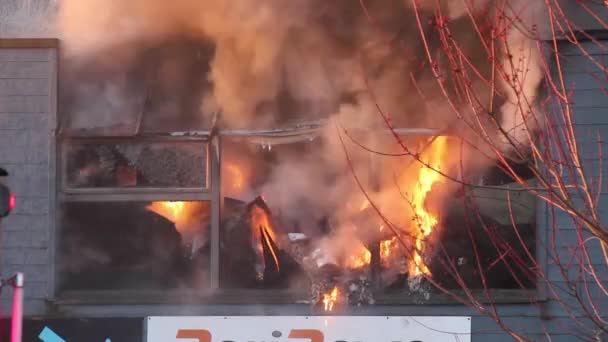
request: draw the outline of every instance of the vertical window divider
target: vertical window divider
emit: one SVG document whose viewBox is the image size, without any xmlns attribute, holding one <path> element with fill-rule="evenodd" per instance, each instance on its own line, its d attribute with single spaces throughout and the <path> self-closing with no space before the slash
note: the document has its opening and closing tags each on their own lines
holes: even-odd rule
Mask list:
<svg viewBox="0 0 608 342">
<path fill-rule="evenodd" d="M 220 178 L 221 166 L 221 140 L 218 136 L 214 136 L 210 144 L 208 156 L 209 156 L 210 160 L 209 166 L 211 170 L 210 174 L 211 178 L 210 187 L 212 199 L 211 200 L 211 227 L 210 238 L 211 242 L 210 259 L 210 289 L 219 289 L 220 255 L 220 222 L 221 200 Z"/>
</svg>

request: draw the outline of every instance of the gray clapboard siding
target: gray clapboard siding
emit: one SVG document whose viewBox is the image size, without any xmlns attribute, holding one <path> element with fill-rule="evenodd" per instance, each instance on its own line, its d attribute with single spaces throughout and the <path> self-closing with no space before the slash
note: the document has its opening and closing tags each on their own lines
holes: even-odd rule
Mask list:
<svg viewBox="0 0 608 342">
<path fill-rule="evenodd" d="M 567 91 L 586 90 L 599 89 L 604 91 L 608 89 L 608 74 L 603 72 L 570 72 L 564 75 L 564 81 Z M 558 83 L 558 80 L 553 81 Z"/>
<path fill-rule="evenodd" d="M 599 165 L 607 162 L 606 154 L 602 154 L 601 161 L 598 152 L 598 135 L 602 138 L 600 145 L 603 151 L 608 145 L 604 140 L 608 139 L 608 111 L 605 107 L 608 103 L 608 97 L 605 89 L 608 84 L 604 74 L 576 47 L 563 44 L 559 53 L 564 56 L 562 65 L 567 88 L 572 91 L 570 99 L 572 103 L 578 145 L 583 158 L 584 167 L 590 181 L 597 181 L 600 174 L 604 179 L 608 174 L 605 168 L 599 170 Z M 549 237 L 555 232 L 556 250 L 551 250 L 545 275 L 550 279 L 565 307 L 554 299 L 550 299 L 546 306 L 549 315 L 557 318 L 549 321 L 549 331 L 563 334 L 572 329 L 571 336 L 551 336 L 551 340 L 576 340 L 581 330 L 569 316 L 584 318 L 586 315 L 574 298 L 566 294 L 569 286 L 553 258 L 559 256 L 561 265 L 567 266 L 566 277 L 578 281 L 580 256 L 580 252 L 574 256 L 574 265 L 569 266 L 569 262 L 580 240 L 590 236 L 565 213 L 557 210 L 550 211 L 547 228 Z M 596 268 L 597 274 L 604 284 L 608 283 L 608 268 L 603 261 L 603 255 L 598 243 L 591 242 L 586 245 L 591 261 L 584 260 L 583 264 L 592 263 Z M 592 301 L 605 316 L 608 307 L 608 299 L 602 294 L 597 284 L 588 283 L 591 299 L 585 296 L 583 302 L 589 307 Z M 608 222 L 608 186 L 602 185 L 598 211 L 602 222 Z M 608 52 L 601 49 L 592 42 L 583 44 L 585 49 L 593 53 L 596 60 L 608 65 L 607 60 Z M 530 319 L 519 322 L 525 329 L 537 332 L 541 337 L 542 329 L 538 326 L 534 327 L 535 321 Z M 568 181 L 574 177 L 566 171 L 563 177 Z M 575 201 L 580 204 L 580 198 L 575 196 Z M 586 284 L 578 282 L 579 287 Z M 588 321 L 584 323 L 592 327 Z"/>
<path fill-rule="evenodd" d="M 49 93 L 49 84 L 48 79 L 40 78 L 36 79 L 34 78 L 28 79 L 18 78 L 13 79 L 0 79 L 0 96 L 15 96 L 19 95 L 34 96 L 47 96 Z"/>
<path fill-rule="evenodd" d="M 51 67 L 51 63 L 47 62 L 34 62 L 12 61 L 7 62 L 0 62 L 0 78 L 22 78 L 26 79 L 33 78 L 48 78 L 49 76 L 48 72 L 50 67 Z"/>
<path fill-rule="evenodd" d="M 561 262 L 567 264 L 571 260 L 585 260 L 586 263 L 582 248 L 577 244 L 569 244 L 567 245 L 558 247 L 556 251 L 551 252 L 557 255 L 555 256 L 560 258 Z M 586 242 L 587 253 L 592 264 L 601 265 L 604 261 L 604 256 L 600 248 L 599 248 L 597 240 Z M 561 235 L 563 232 L 560 232 Z"/>
<path fill-rule="evenodd" d="M 573 222 L 571 216 L 560 210 L 555 209 L 553 210 L 549 210 L 548 217 L 549 223 L 549 227 L 545 227 L 550 231 L 553 229 L 566 230 L 571 230 L 578 229 L 576 225 Z M 597 211 L 600 221 L 604 223 L 608 221 L 608 194 L 603 193 L 599 197 L 599 205 Z M 585 210 L 582 199 L 579 194 L 574 193 L 572 202 L 573 202 L 576 209 Z M 566 236 L 561 239 L 573 238 L 576 236 Z M 576 244 L 576 241 L 571 242 Z"/>
<path fill-rule="evenodd" d="M 559 58 L 554 58 L 553 61 L 555 64 L 557 70 L 557 64 L 558 60 L 561 68 L 565 79 L 567 73 L 600 73 L 604 70 L 598 67 L 606 64 L 606 56 L 604 53 L 583 55 L 581 50 L 579 54 L 568 54 L 560 51 Z M 559 77 L 556 73 L 554 80 L 558 84 Z M 588 46 L 591 44 L 586 44 L 583 46 Z"/>
<path fill-rule="evenodd" d="M 601 40 L 591 44 L 587 43 L 581 44 L 579 47 L 571 45 L 570 42 L 563 41 L 559 42 L 560 46 L 560 56 L 567 57 L 574 56 L 595 55 L 604 55 L 608 54 L 608 43 Z"/>
<path fill-rule="evenodd" d="M 576 125 L 604 125 L 608 124 L 608 109 L 604 108 L 591 107 L 589 108 L 576 108 L 576 114 L 573 119 Z"/>
<path fill-rule="evenodd" d="M 9 96 L 5 95 L 0 97 L 0 113 L 21 113 L 25 114 L 30 113 L 43 113 L 48 112 L 48 108 L 50 103 L 50 98 L 46 95 L 15 95 Z"/>
<path fill-rule="evenodd" d="M 0 50 L 0 62 L 48 62 L 52 61 L 53 55 L 52 51 L 50 49 L 32 48 L 4 48 Z"/>
<path fill-rule="evenodd" d="M 576 109 L 581 108 L 604 108 L 608 107 L 608 96 L 604 90 L 600 89 L 575 89 L 569 99 L 572 107 Z"/>
<path fill-rule="evenodd" d="M 572 108 L 571 114 L 573 118 L 575 138 L 578 151 L 578 156 L 587 163 L 582 167 L 590 170 L 592 161 L 598 161 L 600 158 L 605 159 L 608 148 L 608 125 L 604 124 L 576 124 L 578 116 L 578 108 Z M 539 141 L 542 146 L 548 145 L 551 151 L 550 160 L 560 163 L 567 163 L 563 166 L 571 165 L 572 157 L 569 151 L 569 144 L 573 142 L 568 140 L 569 127 L 565 124 L 561 113 L 557 114 L 553 112 L 551 122 L 548 124 L 551 131 L 546 138 Z M 608 108 L 600 110 L 593 108 L 593 111 L 587 111 L 585 115 L 603 115 L 603 111 Z M 588 119 L 588 121 L 598 121 L 603 119 Z M 600 175 L 599 171 L 594 171 L 596 175 Z M 595 166 L 600 165 L 597 162 Z"/>
<path fill-rule="evenodd" d="M 51 218 L 50 205 L 52 197 L 50 191 L 51 160 L 50 156 L 55 118 L 57 50 L 49 46 L 36 47 L 37 41 L 26 41 L 33 47 L 24 47 L 16 41 L 0 39 L 0 93 L 0 165 L 10 173 L 8 184 L 17 197 L 17 204 L 13 213 L 1 223 L 0 263 L 2 276 L 7 277 L 18 271 L 25 272 L 26 312 L 30 314 L 44 313 L 46 309 L 45 304 L 52 275 L 50 273 L 53 268 L 50 250 Z M 3 291 L 1 298 L 4 305 L 9 303 L 10 291 Z"/>
<path fill-rule="evenodd" d="M 563 28 L 567 30 L 569 26 L 573 30 L 604 30 L 606 25 L 601 22 L 608 23 L 608 12 L 601 1 L 583 1 L 585 6 L 581 6 L 580 1 L 576 0 L 559 0 L 552 3 L 553 14 L 555 19 L 561 23 Z M 541 37 L 544 39 L 553 39 L 554 36 L 551 32 L 548 26 L 546 30 L 541 27 Z M 562 35 L 560 28 L 555 24 L 556 36 Z M 593 47 L 584 47 L 589 50 L 593 50 Z M 545 13 L 541 16 L 545 17 L 550 14 Z M 544 18 L 538 19 L 543 20 Z"/>
<path fill-rule="evenodd" d="M 583 161 L 583 170 L 586 177 L 585 178 L 589 183 L 590 188 L 595 194 L 599 190 L 603 193 L 608 193 L 608 165 L 605 165 L 603 160 L 596 158 L 585 158 Z M 560 175 L 561 179 L 568 184 L 574 184 L 581 185 L 581 177 L 578 172 L 578 169 L 574 167 L 574 162 L 570 162 L 563 164 L 564 169 Z"/>
</svg>

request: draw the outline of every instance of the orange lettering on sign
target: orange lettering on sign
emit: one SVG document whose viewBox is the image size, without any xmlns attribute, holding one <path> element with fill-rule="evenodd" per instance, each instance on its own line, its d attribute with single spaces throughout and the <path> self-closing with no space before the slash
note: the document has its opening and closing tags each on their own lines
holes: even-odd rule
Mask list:
<svg viewBox="0 0 608 342">
<path fill-rule="evenodd" d="M 211 342 L 211 335 L 209 331 L 207 330 L 178 330 L 176 338 L 179 339 L 198 339 L 198 342 Z"/>
<path fill-rule="evenodd" d="M 324 336 L 322 332 L 318 330 L 306 329 L 295 329 L 290 331 L 289 338 L 300 339 L 308 339 L 312 342 L 323 342 L 324 340 Z"/>
</svg>

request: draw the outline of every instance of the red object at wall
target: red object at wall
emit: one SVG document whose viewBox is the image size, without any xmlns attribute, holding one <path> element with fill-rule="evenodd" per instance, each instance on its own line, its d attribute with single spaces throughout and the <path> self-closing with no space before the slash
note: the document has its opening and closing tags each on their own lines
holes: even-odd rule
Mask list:
<svg viewBox="0 0 608 342">
<path fill-rule="evenodd" d="M 9 211 L 12 211 L 15 207 L 16 203 L 16 199 L 15 195 L 11 193 L 9 196 L 9 203 L 8 208 L 9 206 Z"/>
<path fill-rule="evenodd" d="M 8 216 L 15 207 L 16 203 L 16 198 L 7 186 L 0 184 L 0 218 Z"/>
</svg>

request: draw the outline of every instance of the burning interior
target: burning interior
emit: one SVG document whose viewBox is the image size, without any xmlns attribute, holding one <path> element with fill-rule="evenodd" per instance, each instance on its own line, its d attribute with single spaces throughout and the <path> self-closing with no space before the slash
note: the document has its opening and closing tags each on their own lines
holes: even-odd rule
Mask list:
<svg viewBox="0 0 608 342">
<path fill-rule="evenodd" d="M 462 194 L 451 185 L 448 177 L 462 171 L 450 162 L 450 154 L 457 154 L 458 139 L 446 136 L 415 136 L 403 137 L 403 143 L 418 151 L 421 158 L 369 155 L 365 167 L 352 169 L 332 167 L 333 160 L 324 160 L 317 152 L 331 144 L 324 135 L 300 138 L 274 144 L 247 137 L 222 137 L 219 164 L 220 212 L 218 241 L 212 239 L 212 200 L 196 200 L 196 189 L 209 189 L 215 182 L 209 176 L 211 145 L 199 142 L 129 143 L 73 142 L 65 152 L 66 183 L 80 200 L 63 202 L 61 252 L 62 291 L 196 289 L 203 292 L 210 289 L 213 243 L 218 245 L 218 289 L 285 290 L 295 294 L 292 301 L 309 301 L 328 311 L 339 305 L 368 305 L 396 294 L 424 304 L 443 294 L 435 286 L 458 291 L 465 283 L 468 288 L 503 290 L 534 289 L 535 281 L 513 257 L 535 252 L 534 203 L 532 197 L 512 195 L 509 209 L 504 188 L 515 182 L 497 168 L 478 175 L 479 188 Z M 151 193 L 167 186 L 190 195 L 188 201 Z M 126 200 L 133 191 L 143 191 L 137 200 Z M 519 173 L 522 177 L 531 178 L 524 168 Z M 99 192 L 88 195 L 86 188 Z"/>
<path fill-rule="evenodd" d="M 411 57 L 424 55 L 414 14 L 400 2 L 386 1 L 368 8 L 380 18 L 379 26 L 367 29 L 367 16 L 346 2 L 326 3 L 323 13 L 310 12 L 310 24 L 286 25 L 294 40 L 273 36 L 275 21 L 253 39 L 249 31 L 212 30 L 205 35 L 161 30 L 160 35 L 97 46 L 83 53 L 75 43 L 60 77 L 62 116 L 59 132 L 60 197 L 58 271 L 58 290 L 66 295 L 86 291 L 155 291 L 182 290 L 197 294 L 221 295 L 226 293 L 252 303 L 288 292 L 289 296 L 272 302 L 308 302 L 328 311 L 344 306 L 405 301 L 425 304 L 443 296 L 443 290 L 525 291 L 536 288 L 536 276 L 531 268 L 536 254 L 536 206 L 533 195 L 516 189 L 516 182 L 487 155 L 487 151 L 449 112 L 430 69 L 420 61 L 404 60 L 400 50 L 383 47 L 386 41 L 407 42 Z M 488 72 L 488 58 L 473 52 L 482 49 L 471 42 L 471 63 Z M 530 180 L 534 177 L 524 162 L 511 165 L 520 178 Z M 504 97 L 480 92 L 478 102 L 505 103 Z M 455 38 L 467 37 L 466 19 L 456 22 Z M 450 93 L 461 94 L 458 79 Z M 473 79 L 472 86 L 482 89 L 490 88 Z M 376 105 L 394 114 L 386 119 Z M 469 109 L 467 100 L 454 104 Z M 428 97 L 410 95 L 426 90 Z M 274 37 L 283 44 L 273 49 Z M 355 76 L 366 72 L 371 79 Z M 339 12 L 341 21 L 331 21 Z M 429 44 L 440 44 L 439 36 Z"/>
</svg>

